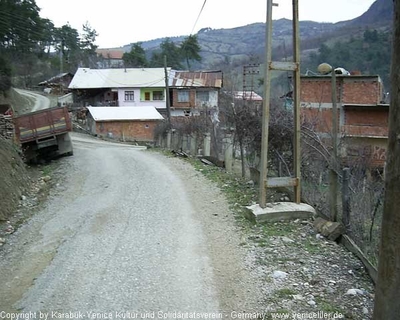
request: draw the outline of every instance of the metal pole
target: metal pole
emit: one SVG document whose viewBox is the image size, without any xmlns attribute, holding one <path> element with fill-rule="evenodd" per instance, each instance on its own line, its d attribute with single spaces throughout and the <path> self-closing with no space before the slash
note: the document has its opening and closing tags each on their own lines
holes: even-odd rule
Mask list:
<svg viewBox="0 0 400 320">
<path fill-rule="evenodd" d="M 299 41 L 300 43 L 299 30 L 299 19 L 298 0 L 293 0 L 293 33 L 294 61 L 297 66 L 296 70 L 294 72 L 294 119 L 295 123 L 294 138 L 294 175 L 297 181 L 297 182 L 294 188 L 294 199 L 296 203 L 301 203 L 301 149 L 300 145 L 301 133 L 300 110 L 300 80 L 301 82 L 300 73 L 300 48 Z"/>
<path fill-rule="evenodd" d="M 271 62 L 272 52 L 272 9 L 273 5 L 272 0 L 267 0 L 266 32 L 265 45 L 265 57 L 264 90 L 263 110 L 262 125 L 262 133 L 261 156 L 260 172 L 259 195 L 259 204 L 261 208 L 265 208 L 266 206 L 267 173 L 268 169 L 267 167 L 268 163 L 268 132 L 269 128 L 270 106 L 270 84 L 271 80 L 269 64 Z"/>
</svg>

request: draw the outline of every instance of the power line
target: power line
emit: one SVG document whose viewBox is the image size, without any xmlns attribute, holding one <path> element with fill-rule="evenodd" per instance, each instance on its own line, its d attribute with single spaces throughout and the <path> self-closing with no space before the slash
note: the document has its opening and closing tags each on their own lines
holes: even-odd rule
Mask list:
<svg viewBox="0 0 400 320">
<path fill-rule="evenodd" d="M 198 21 L 202 13 L 204 8 L 207 1 L 208 0 L 204 0 L 204 2 L 202 6 L 198 16 L 195 22 L 191 32 L 190 35 L 192 35 Z"/>
</svg>

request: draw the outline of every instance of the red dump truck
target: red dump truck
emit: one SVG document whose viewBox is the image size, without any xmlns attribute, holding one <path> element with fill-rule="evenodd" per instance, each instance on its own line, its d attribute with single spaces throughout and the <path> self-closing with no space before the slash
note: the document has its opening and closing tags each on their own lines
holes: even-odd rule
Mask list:
<svg viewBox="0 0 400 320">
<path fill-rule="evenodd" d="M 36 162 L 41 159 L 52 158 L 63 155 L 73 155 L 73 149 L 69 133 L 72 129 L 72 124 L 66 107 L 58 107 L 54 108 L 50 108 L 18 116 L 13 118 L 16 138 L 20 144 L 27 162 Z"/>
</svg>

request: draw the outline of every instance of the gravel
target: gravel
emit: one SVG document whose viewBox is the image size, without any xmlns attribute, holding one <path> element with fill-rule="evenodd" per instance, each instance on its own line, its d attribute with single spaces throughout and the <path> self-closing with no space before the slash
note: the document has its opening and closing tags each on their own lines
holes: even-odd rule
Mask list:
<svg viewBox="0 0 400 320">
<path fill-rule="evenodd" d="M 143 152 L 130 146 L 107 143 L 74 134 L 74 157 L 60 159 L 60 167 L 53 175 L 54 188 L 44 208 L 9 236 L 0 253 L 0 283 L 0 309 L 9 312 L 21 311 L 28 312 L 82 312 L 87 318 L 88 312 L 111 313 L 115 316 L 117 312 L 226 312 L 229 319 L 231 311 L 250 312 L 261 311 L 260 286 L 246 264 L 246 250 L 239 245 L 241 238 L 228 204 L 220 191 L 187 163 L 155 153 Z"/>
<path fill-rule="evenodd" d="M 0 250 L 0 310 L 11 312 L 17 311 L 102 312 L 99 317 L 110 311 L 116 319 L 116 312 L 124 312 L 125 319 L 137 315 L 142 318 L 178 318 L 176 312 L 224 312 L 224 318 L 271 319 L 273 314 L 277 313 L 306 318 L 316 314 L 321 318 L 328 315 L 343 319 L 367 320 L 372 318 L 374 287 L 361 262 L 340 245 L 326 239 L 315 231 L 310 220 L 254 225 L 242 219 L 235 211 L 239 204 L 229 204 L 217 185 L 207 180 L 203 174 L 181 159 L 166 156 L 156 152 L 141 151 L 126 145 L 107 143 L 75 134 L 75 156 L 61 159 L 59 169 L 52 173 L 50 181 L 54 186 L 45 207 L 7 238 Z M 83 313 L 84 317 L 93 318 L 92 314 Z"/>
</svg>

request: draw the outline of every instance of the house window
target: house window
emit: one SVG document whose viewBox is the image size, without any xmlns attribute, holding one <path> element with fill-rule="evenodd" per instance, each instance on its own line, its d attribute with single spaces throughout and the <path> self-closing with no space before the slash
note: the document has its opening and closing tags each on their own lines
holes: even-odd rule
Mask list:
<svg viewBox="0 0 400 320">
<path fill-rule="evenodd" d="M 134 101 L 134 91 L 125 91 L 125 101 Z"/>
<path fill-rule="evenodd" d="M 187 90 L 179 90 L 178 93 L 178 102 L 189 102 L 189 91 Z"/>
<path fill-rule="evenodd" d="M 163 91 L 153 91 L 153 100 L 163 100 Z"/>
<path fill-rule="evenodd" d="M 197 101 L 205 102 L 209 102 L 209 91 L 199 91 L 195 93 L 197 94 L 196 95 Z"/>
</svg>

